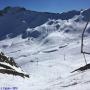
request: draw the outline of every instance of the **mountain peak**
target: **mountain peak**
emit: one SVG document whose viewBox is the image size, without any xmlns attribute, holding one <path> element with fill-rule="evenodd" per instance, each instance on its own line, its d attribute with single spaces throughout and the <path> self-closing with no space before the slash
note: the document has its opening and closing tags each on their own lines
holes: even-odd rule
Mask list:
<svg viewBox="0 0 90 90">
<path fill-rule="evenodd" d="M 90 21 L 90 8 L 88 9 L 86 9 L 81 12 L 81 13 L 84 17 L 86 21 Z"/>
<path fill-rule="evenodd" d="M 8 9 L 12 11 L 19 12 L 27 10 L 23 7 L 7 7 L 4 9 Z"/>
<path fill-rule="evenodd" d="M 8 13 L 17 13 L 27 10 L 25 8 L 21 7 L 14 7 L 8 6 L 4 8 L 5 9 L 0 10 L 0 15 L 2 16 Z"/>
</svg>

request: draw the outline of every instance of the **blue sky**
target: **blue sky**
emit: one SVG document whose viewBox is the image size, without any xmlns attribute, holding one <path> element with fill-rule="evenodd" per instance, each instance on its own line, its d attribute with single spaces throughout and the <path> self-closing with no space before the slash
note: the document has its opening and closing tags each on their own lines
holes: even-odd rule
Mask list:
<svg viewBox="0 0 90 90">
<path fill-rule="evenodd" d="M 90 0 L 0 0 L 0 9 L 1 9 L 7 6 L 19 6 L 24 7 L 28 9 L 36 11 L 51 12 L 58 12 L 58 13 L 66 11 L 73 10 L 74 9 L 79 10 L 83 8 L 83 9 L 88 8 L 90 8 Z"/>
</svg>

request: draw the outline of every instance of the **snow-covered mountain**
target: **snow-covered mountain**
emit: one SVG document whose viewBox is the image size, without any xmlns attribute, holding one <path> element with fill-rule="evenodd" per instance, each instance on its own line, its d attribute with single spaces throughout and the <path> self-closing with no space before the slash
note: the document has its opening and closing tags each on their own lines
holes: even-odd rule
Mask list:
<svg viewBox="0 0 90 90">
<path fill-rule="evenodd" d="M 11 8 L 13 7 L 8 7 L 1 11 L 0 21 L 0 38 L 1 36 L 0 47 L 1 51 L 5 53 L 7 55 L 13 57 L 15 61 L 23 70 L 29 74 L 30 74 L 30 78 L 23 79 L 23 78 L 16 76 L 15 77 L 11 75 L 4 74 L 0 74 L 0 86 L 8 87 L 16 87 L 20 90 L 78 90 L 89 90 L 90 88 L 90 77 L 89 79 L 90 70 L 87 70 L 82 72 L 78 72 L 70 73 L 74 70 L 84 65 L 85 65 L 84 59 L 80 49 L 81 43 L 81 35 L 87 21 L 90 20 L 90 9 L 83 10 L 79 11 L 71 11 L 64 13 L 59 14 L 43 12 L 38 12 L 27 10 L 24 8 L 17 7 Z M 85 34 L 84 43 L 84 50 L 89 52 L 90 50 L 90 35 L 89 37 L 90 31 L 90 25 L 89 23 Z M 86 55 L 87 59 L 87 62 L 90 63 L 89 59 L 90 57 L 89 55 Z"/>
<path fill-rule="evenodd" d="M 77 11 L 73 10 L 68 12 L 60 13 L 53 13 L 43 12 L 39 12 L 28 10 L 24 9 L 26 8 L 14 7 L 8 7 L 4 8 L 4 9 L 0 11 L 0 38 L 1 40 L 6 38 L 7 37 L 14 37 L 18 35 L 23 34 L 25 33 L 27 28 L 34 28 L 43 24 L 49 20 L 49 19 L 53 19 L 57 20 L 59 19 L 63 20 L 67 20 L 72 18 L 77 15 L 80 15 L 81 13 L 81 11 Z M 90 9 L 86 10 L 82 13 L 82 16 L 84 16 L 83 18 L 84 20 L 86 16 L 87 18 L 87 14 L 90 13 Z M 77 19 L 76 21 L 78 21 Z"/>
</svg>

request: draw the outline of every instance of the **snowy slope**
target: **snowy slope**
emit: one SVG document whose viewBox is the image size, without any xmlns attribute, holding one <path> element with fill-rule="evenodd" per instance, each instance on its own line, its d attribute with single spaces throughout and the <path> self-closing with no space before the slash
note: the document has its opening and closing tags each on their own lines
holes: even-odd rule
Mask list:
<svg viewBox="0 0 90 90">
<path fill-rule="evenodd" d="M 28 27 L 26 30 L 26 34 L 31 34 L 31 38 L 30 36 L 26 37 L 28 38 L 22 39 L 22 34 L 18 35 L 17 37 L 11 38 L 7 38 L 1 41 L 0 42 L 0 48 L 6 55 L 11 56 L 13 57 L 18 64 L 23 70 L 29 74 L 30 74 L 30 78 L 23 79 L 23 78 L 17 76 L 7 75 L 0 74 L 0 86 L 3 87 L 17 87 L 18 89 L 19 90 L 78 90 L 89 90 L 90 88 L 90 77 L 89 79 L 90 70 L 87 70 L 83 72 L 80 72 L 70 73 L 74 70 L 80 67 L 81 66 L 85 65 L 84 59 L 82 54 L 80 53 L 81 39 L 81 34 L 84 27 L 86 23 L 86 20 L 83 20 L 83 15 L 77 15 L 72 18 L 68 20 L 64 20 L 58 19 L 59 20 L 51 19 L 50 19 L 45 23 L 41 25 L 34 28 L 32 28 Z M 89 23 L 87 30 L 85 40 L 84 39 L 85 45 L 85 50 L 90 51 L 89 47 L 90 45 L 90 37 L 89 35 L 90 25 Z M 90 63 L 89 59 L 90 57 L 89 55 L 87 55 L 87 59 L 88 63 Z M 33 34 L 30 33 L 34 33 L 35 36 L 37 36 L 37 37 L 33 37 Z"/>
<path fill-rule="evenodd" d="M 79 16 L 81 12 L 81 11 L 72 10 L 72 11 L 60 13 L 55 13 L 43 12 L 39 12 L 28 10 L 24 9 L 26 8 L 16 7 L 7 7 L 2 10 L 0 10 L 0 13 L 3 15 L 0 15 L 0 40 L 2 40 L 8 37 L 8 38 L 12 38 L 17 36 L 21 34 L 22 34 L 22 37 L 25 38 L 29 36 L 33 36 L 32 33 L 29 33 L 27 36 L 26 29 L 29 28 L 34 28 L 43 24 L 49 20 L 49 19 L 53 19 L 57 20 L 59 19 L 64 20 L 68 20 L 74 17 L 75 16 Z M 90 9 L 85 10 L 83 13 L 82 11 L 83 20 L 87 20 L 88 15 L 86 14 L 90 13 Z M 77 22 L 81 20 L 77 19 L 76 22 L 77 20 Z M 58 24 L 57 27 L 58 29 Z M 51 24 L 50 22 L 49 24 Z"/>
</svg>

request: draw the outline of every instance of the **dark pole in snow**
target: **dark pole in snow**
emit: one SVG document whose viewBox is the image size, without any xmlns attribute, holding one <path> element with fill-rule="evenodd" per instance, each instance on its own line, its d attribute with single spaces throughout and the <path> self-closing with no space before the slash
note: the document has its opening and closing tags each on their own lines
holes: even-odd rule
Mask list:
<svg viewBox="0 0 90 90">
<path fill-rule="evenodd" d="M 84 34 L 88 25 L 89 21 L 87 21 L 87 22 L 84 29 L 82 33 L 81 40 L 81 53 L 83 54 L 86 65 L 87 65 L 87 61 L 85 55 L 86 54 L 90 54 L 90 53 L 88 53 L 83 50 L 84 44 Z"/>
</svg>

